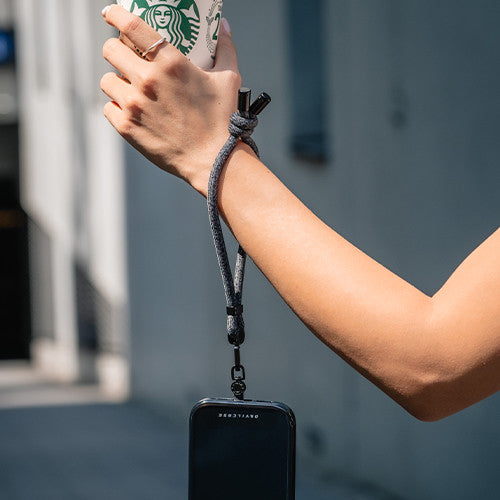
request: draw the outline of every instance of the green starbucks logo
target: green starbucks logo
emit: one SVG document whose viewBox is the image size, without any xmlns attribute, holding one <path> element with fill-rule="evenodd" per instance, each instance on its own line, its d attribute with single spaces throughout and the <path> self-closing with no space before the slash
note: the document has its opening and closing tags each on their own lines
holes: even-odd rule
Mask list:
<svg viewBox="0 0 500 500">
<path fill-rule="evenodd" d="M 198 38 L 200 27 L 200 16 L 198 7 L 195 0 L 164 0 L 160 1 L 148 0 L 134 0 L 130 10 L 137 14 L 157 31 L 166 38 L 185 55 L 189 54 L 194 46 Z"/>
</svg>

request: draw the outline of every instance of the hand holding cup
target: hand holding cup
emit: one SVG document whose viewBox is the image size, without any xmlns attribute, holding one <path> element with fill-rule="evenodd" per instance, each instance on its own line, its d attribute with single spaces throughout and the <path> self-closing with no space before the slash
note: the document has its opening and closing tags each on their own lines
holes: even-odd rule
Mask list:
<svg viewBox="0 0 500 500">
<path fill-rule="evenodd" d="M 220 24 L 222 20 L 222 0 L 117 0 L 117 3 L 129 11 L 137 15 L 151 26 L 163 37 L 191 60 L 194 64 L 203 69 L 213 68 Z"/>
<path fill-rule="evenodd" d="M 125 43 L 122 39 L 112 38 L 103 45 L 104 58 L 118 71 L 108 73 L 101 79 L 101 88 L 110 99 L 104 108 L 105 116 L 121 135 L 148 159 L 164 170 L 185 180 L 199 191 L 205 192 L 211 166 L 220 149 L 227 139 L 229 119 L 237 106 L 237 93 L 241 83 L 235 50 L 227 21 L 221 22 L 222 26 L 214 68 L 205 71 L 197 67 L 171 43 L 159 44 L 147 54 L 146 59 L 141 59 L 129 45 L 137 47 L 144 52 L 161 39 L 158 32 L 140 18 L 117 5 L 105 8 L 103 14 L 106 21 L 120 31 L 129 42 Z"/>
</svg>

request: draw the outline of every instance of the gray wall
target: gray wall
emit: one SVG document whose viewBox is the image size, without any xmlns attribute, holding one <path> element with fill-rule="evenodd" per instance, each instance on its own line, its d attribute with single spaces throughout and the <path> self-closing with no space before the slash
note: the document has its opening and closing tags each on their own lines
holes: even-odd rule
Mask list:
<svg viewBox="0 0 500 500">
<path fill-rule="evenodd" d="M 258 91 L 265 88 L 275 100 L 265 113 L 256 137 L 268 165 L 288 186 L 329 224 L 356 245 L 425 292 L 433 295 L 469 252 L 498 227 L 500 179 L 499 166 L 500 68 L 498 64 L 500 5 L 496 0 L 466 1 L 339 0 L 325 2 L 327 13 L 322 19 L 327 45 L 329 131 L 334 159 L 322 169 L 293 160 L 287 150 L 291 101 L 288 83 L 287 27 L 282 22 L 286 1 L 253 0 L 249 9 L 240 2 L 226 2 L 225 14 L 231 22 L 245 84 Z M 496 427 L 500 406 L 498 395 L 438 424 L 419 424 L 320 344 L 287 308 L 253 264 L 249 265 L 245 296 L 248 340 L 242 351 L 249 385 L 248 397 L 281 400 L 293 407 L 298 418 L 301 465 L 328 477 L 369 481 L 408 499 L 435 498 L 498 498 L 500 437 Z M 224 301 L 203 200 L 176 180 L 148 165 L 128 148 L 128 221 L 132 354 L 132 385 L 135 396 L 169 408 L 171 415 L 184 423 L 192 403 L 204 396 L 228 396 L 231 351 L 225 339 Z"/>
</svg>

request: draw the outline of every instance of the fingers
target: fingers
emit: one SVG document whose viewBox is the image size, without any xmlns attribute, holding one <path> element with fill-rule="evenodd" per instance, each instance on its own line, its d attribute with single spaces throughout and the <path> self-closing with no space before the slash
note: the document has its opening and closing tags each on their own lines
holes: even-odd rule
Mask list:
<svg viewBox="0 0 500 500">
<path fill-rule="evenodd" d="M 116 102 L 107 102 L 103 109 L 103 113 L 104 115 L 110 123 L 123 138 L 132 144 L 134 143 L 140 129 L 140 125 L 131 118 L 128 113 L 124 112 L 118 105 Z"/>
<path fill-rule="evenodd" d="M 213 71 L 219 71 L 230 70 L 238 72 L 238 66 L 236 50 L 232 40 L 231 30 L 230 29 L 229 24 L 225 18 L 221 24 L 221 29 L 219 33 L 215 64 Z"/>
<path fill-rule="evenodd" d="M 124 121 L 122 112 L 118 106 L 115 102 L 107 102 L 103 109 L 103 113 L 104 115 L 115 129 L 120 133 L 122 129 Z"/>
<path fill-rule="evenodd" d="M 160 35 L 150 26 L 139 17 L 129 12 L 122 7 L 117 5 L 113 5 L 103 11 L 103 15 L 107 23 L 113 26 L 119 30 L 122 36 L 129 40 L 136 47 L 142 52 L 146 51 L 150 47 L 160 38 Z M 167 48 L 166 44 L 160 48 Z M 155 53 L 159 53 L 158 49 Z"/>
<path fill-rule="evenodd" d="M 134 88 L 134 86 L 112 73 L 108 73 L 101 79 L 101 88 L 112 101 L 114 108 L 104 108 L 110 110 L 115 118 L 115 123 L 118 118 L 124 123 L 139 125 L 142 121 L 143 116 L 148 108 L 148 99 Z"/>
<path fill-rule="evenodd" d="M 132 82 L 136 79 L 136 76 L 145 72 L 149 63 L 142 59 L 138 58 L 136 54 L 118 39 L 112 38 L 105 42 L 103 49 L 103 57 L 125 77 Z"/>
<path fill-rule="evenodd" d="M 131 85 L 122 78 L 114 73 L 107 73 L 102 77 L 101 82 L 101 88 L 106 95 L 113 101 L 122 109 L 126 106 L 125 97 L 131 93 Z"/>
</svg>

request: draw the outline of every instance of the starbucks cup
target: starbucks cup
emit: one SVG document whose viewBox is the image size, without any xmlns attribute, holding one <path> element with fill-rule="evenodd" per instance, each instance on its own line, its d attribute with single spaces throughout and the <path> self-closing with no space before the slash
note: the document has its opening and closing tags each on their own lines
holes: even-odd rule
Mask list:
<svg viewBox="0 0 500 500">
<path fill-rule="evenodd" d="M 194 64 L 203 69 L 209 69 L 213 67 L 222 12 L 223 0 L 117 0 L 118 4 L 140 17 L 154 28 L 173 45 L 189 58 Z"/>
</svg>

